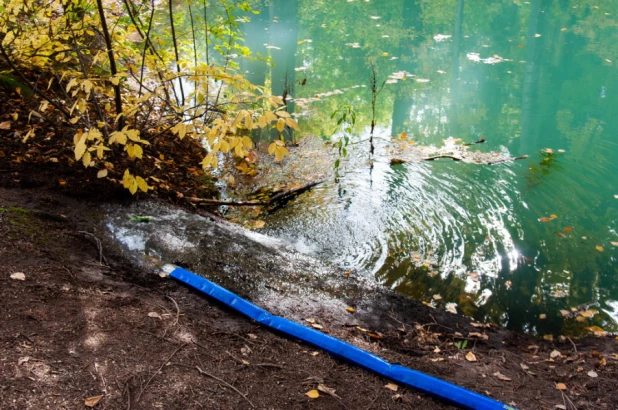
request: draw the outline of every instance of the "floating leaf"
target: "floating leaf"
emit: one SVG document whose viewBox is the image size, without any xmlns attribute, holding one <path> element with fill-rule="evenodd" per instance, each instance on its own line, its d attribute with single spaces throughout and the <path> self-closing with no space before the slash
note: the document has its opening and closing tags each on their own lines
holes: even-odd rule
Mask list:
<svg viewBox="0 0 618 410">
<path fill-rule="evenodd" d="M 539 317 L 539 319 L 543 320 L 547 318 L 547 315 L 543 313 L 544 314 L 540 314 Z"/>
<path fill-rule="evenodd" d="M 549 222 L 553 220 L 553 218 L 547 217 L 543 217 L 539 218 L 539 221 L 542 222 Z"/>
<path fill-rule="evenodd" d="M 568 233 L 570 233 L 573 229 L 573 227 L 571 226 L 567 226 L 569 227 L 565 227 L 563 230 L 563 232 Z"/>
<path fill-rule="evenodd" d="M 618 247 L 618 241 L 616 242 L 610 242 L 612 246 L 617 247 Z"/>
<path fill-rule="evenodd" d="M 551 213 L 550 218 L 555 219 L 559 218 L 558 217 L 557 215 L 553 214 L 552 215 Z"/>
<path fill-rule="evenodd" d="M 511 381 L 512 379 L 506 376 L 499 372 L 495 372 L 493 375 L 499 379 L 503 381 Z"/>
<path fill-rule="evenodd" d="M 556 389 L 563 391 L 566 391 L 567 390 L 567 386 L 563 383 L 557 383 L 556 385 Z"/>
<path fill-rule="evenodd" d="M 465 357 L 466 359 L 467 360 L 471 362 L 475 362 L 477 361 L 476 357 L 473 352 L 468 352 Z"/>
<path fill-rule="evenodd" d="M 599 252 L 603 252 L 604 250 L 604 248 L 602 246 L 598 245 L 595 246 L 595 247 Z"/>
<path fill-rule="evenodd" d="M 590 318 L 594 316 L 594 315 L 598 313 L 598 311 L 591 309 L 586 310 L 582 311 L 578 314 L 586 318 Z"/>
<path fill-rule="evenodd" d="M 306 396 L 312 399 L 316 399 L 319 397 L 319 393 L 318 390 L 314 390 L 316 389 L 312 390 L 311 390 L 305 393 Z"/>
<path fill-rule="evenodd" d="M 88 407 L 95 407 L 98 403 L 104 396 L 105 395 L 97 395 L 99 396 L 95 396 L 86 398 L 84 404 Z"/>
<path fill-rule="evenodd" d="M 398 385 L 397 385 L 393 383 L 389 383 L 384 386 L 384 387 L 390 390 L 395 392 L 398 391 Z"/>
</svg>

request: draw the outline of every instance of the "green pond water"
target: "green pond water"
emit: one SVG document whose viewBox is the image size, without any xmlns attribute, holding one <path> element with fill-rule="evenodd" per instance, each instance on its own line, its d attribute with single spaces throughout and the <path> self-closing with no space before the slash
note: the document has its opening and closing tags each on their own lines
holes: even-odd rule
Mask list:
<svg viewBox="0 0 618 410">
<path fill-rule="evenodd" d="M 329 139 L 336 125 L 330 114 L 349 103 L 358 115 L 353 137 L 362 141 L 369 136 L 372 113 L 370 79 L 373 65 L 379 86 L 386 82 L 375 103 L 375 138 L 387 139 L 405 132 L 409 139 L 423 145 L 439 144 L 450 136 L 468 142 L 487 140 L 473 149 L 531 156 L 527 159 L 492 166 L 460 163 L 444 160 L 391 166 L 386 152 L 378 150 L 370 168 L 366 143 L 356 145 L 348 171 L 338 182 L 325 183 L 265 218 L 267 234 L 286 239 L 300 249 L 349 269 L 361 270 L 402 293 L 438 306 L 451 306 L 472 317 L 539 334 L 584 334 L 587 327 L 598 326 L 609 331 L 618 331 L 618 247 L 611 244 L 618 241 L 618 0 L 557 0 L 553 1 L 481 0 L 348 0 L 315 1 L 273 0 L 253 4 L 260 14 L 250 14 L 239 24 L 246 44 L 255 54 L 271 57 L 274 68 L 262 61 L 238 58 L 239 66 L 254 83 L 270 87 L 274 94 L 288 93 L 303 133 Z M 592 308 L 585 317 L 564 319 L 565 311 Z M 551 148 L 553 156 L 541 153 Z"/>
</svg>

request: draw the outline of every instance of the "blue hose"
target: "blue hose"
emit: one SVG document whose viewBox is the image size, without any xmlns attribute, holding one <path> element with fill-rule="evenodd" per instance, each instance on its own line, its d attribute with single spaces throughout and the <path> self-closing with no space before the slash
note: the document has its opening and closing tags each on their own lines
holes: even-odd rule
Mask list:
<svg viewBox="0 0 618 410">
<path fill-rule="evenodd" d="M 318 331 L 281 317 L 275 316 L 218 285 L 185 269 L 167 264 L 164 270 L 168 271 L 170 276 L 198 290 L 224 304 L 236 310 L 261 324 L 320 348 L 325 351 L 401 384 L 408 386 L 427 394 L 466 409 L 498 409 L 517 410 L 511 406 L 442 380 L 399 365 L 393 365 L 374 355 L 357 347 Z"/>
</svg>

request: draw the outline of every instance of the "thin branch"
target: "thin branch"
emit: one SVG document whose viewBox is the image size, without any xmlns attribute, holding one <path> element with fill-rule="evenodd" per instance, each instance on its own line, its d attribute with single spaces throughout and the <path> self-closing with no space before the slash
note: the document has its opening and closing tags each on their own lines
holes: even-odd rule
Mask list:
<svg viewBox="0 0 618 410">
<path fill-rule="evenodd" d="M 204 371 L 198 366 L 196 366 L 196 368 L 200 374 L 207 376 L 221 383 L 230 388 L 236 392 L 245 400 L 250 404 L 252 408 L 255 408 L 255 406 L 246 396 L 246 395 L 241 392 L 236 388 L 230 384 L 223 380 L 211 374 Z"/>
<path fill-rule="evenodd" d="M 112 77 L 115 77 L 117 73 L 117 69 L 114 55 L 111 40 L 109 33 L 102 3 L 102 0 L 97 0 L 97 6 L 106 45 L 110 65 L 110 69 Z M 114 88 L 116 113 L 118 115 L 122 114 L 122 103 L 120 85 L 116 85 L 112 84 Z M 124 116 L 119 117 L 117 128 L 120 130 L 124 127 Z"/>
</svg>

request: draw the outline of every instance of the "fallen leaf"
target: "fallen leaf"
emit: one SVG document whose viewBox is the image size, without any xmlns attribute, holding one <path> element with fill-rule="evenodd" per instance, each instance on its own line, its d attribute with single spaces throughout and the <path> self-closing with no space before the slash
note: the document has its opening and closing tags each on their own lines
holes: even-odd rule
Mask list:
<svg viewBox="0 0 618 410">
<path fill-rule="evenodd" d="M 349 313 L 354 313 L 355 311 L 356 310 L 352 307 L 348 307 L 347 309 L 346 307 L 346 311 L 351 312 Z"/>
<path fill-rule="evenodd" d="M 544 335 L 543 338 L 545 340 L 549 341 L 553 341 L 553 335 L 549 334 L 548 335 Z"/>
<path fill-rule="evenodd" d="M 433 297 L 433 299 L 437 301 L 442 299 L 441 295 L 438 294 L 434 294 Z"/>
<path fill-rule="evenodd" d="M 315 319 L 311 318 L 307 318 L 304 320 L 308 322 L 309 323 L 313 323 L 311 324 L 315 323 Z"/>
<path fill-rule="evenodd" d="M 465 357 L 466 359 L 467 360 L 471 362 L 475 362 L 477 361 L 476 357 L 473 352 L 468 352 Z"/>
<path fill-rule="evenodd" d="M 95 407 L 98 403 L 104 396 L 102 395 L 97 395 L 99 396 L 95 396 L 86 398 L 84 404 L 88 407 Z"/>
<path fill-rule="evenodd" d="M 255 334 L 253 334 L 249 333 L 248 336 L 250 339 L 254 340 L 258 338 Z"/>
<path fill-rule="evenodd" d="M 573 229 L 573 227 L 571 226 L 567 226 L 569 227 L 565 227 L 563 230 L 563 232 L 568 233 L 570 233 Z"/>
<path fill-rule="evenodd" d="M 557 350 L 553 350 L 550 354 L 550 358 L 555 359 L 556 357 L 560 357 L 562 356 L 561 352 Z"/>
<path fill-rule="evenodd" d="M 589 377 L 594 378 L 598 377 L 598 374 L 593 370 L 592 370 L 587 373 L 587 374 Z"/>
<path fill-rule="evenodd" d="M 512 379 L 506 376 L 499 372 L 495 372 L 493 375 L 499 379 L 503 381 L 511 381 Z"/>
<path fill-rule="evenodd" d="M 602 246 L 598 245 L 594 247 L 600 252 L 603 252 L 604 250 L 604 248 Z"/>
<path fill-rule="evenodd" d="M 253 227 L 256 229 L 260 229 L 264 227 L 265 225 L 265 221 L 260 220 L 253 222 Z"/>
<path fill-rule="evenodd" d="M 316 399 L 319 397 L 319 393 L 318 390 L 314 390 L 316 389 L 312 390 L 311 390 L 305 393 L 306 396 L 312 399 Z"/>
<path fill-rule="evenodd" d="M 10 123 L 9 121 L 5 121 L 5 122 L 0 123 L 0 129 L 5 130 L 11 129 L 10 128 Z"/>
<path fill-rule="evenodd" d="M 107 169 L 103 169 L 97 172 L 97 178 L 103 178 L 107 176 L 108 175 L 108 171 Z"/>
<path fill-rule="evenodd" d="M 520 363 L 520 366 L 524 371 L 529 370 L 529 367 L 526 365 L 522 363 Z"/>
<path fill-rule="evenodd" d="M 603 356 L 597 365 L 598 366 L 606 366 L 607 364 L 607 362 L 605 358 Z"/>
<path fill-rule="evenodd" d="M 149 312 L 147 316 L 153 318 L 158 318 L 158 319 L 162 320 L 162 316 L 156 312 Z"/>
<path fill-rule="evenodd" d="M 327 387 L 327 386 L 323 384 L 319 384 L 317 388 L 320 391 L 324 393 L 328 394 L 333 397 L 341 399 L 340 398 L 335 392 L 337 391 L 335 389 Z"/>
<path fill-rule="evenodd" d="M 371 333 L 369 334 L 370 338 L 375 339 L 380 339 L 383 337 L 380 335 L 375 333 Z"/>
<path fill-rule="evenodd" d="M 311 326 L 312 327 L 316 329 L 323 329 L 323 326 L 318 324 L 313 323 Z"/>
<path fill-rule="evenodd" d="M 435 362 L 445 361 L 444 360 L 444 358 L 431 358 L 430 361 Z"/>
<path fill-rule="evenodd" d="M 310 354 L 314 357 L 318 355 L 320 353 L 317 351 L 315 351 Z"/>
<path fill-rule="evenodd" d="M 456 304 L 454 303 L 447 303 L 445 307 L 447 312 L 454 313 L 452 314 L 457 314 Z"/>
<path fill-rule="evenodd" d="M 18 365 L 21 365 L 28 362 L 30 359 L 30 357 L 28 356 L 24 356 L 26 357 L 22 357 L 18 359 Z"/>
<path fill-rule="evenodd" d="M 384 386 L 384 387 L 390 390 L 395 392 L 398 391 L 398 385 L 391 383 L 389 383 Z"/>
<path fill-rule="evenodd" d="M 563 391 L 567 390 L 567 386 L 563 383 L 557 383 L 556 385 L 556 389 Z"/>
<path fill-rule="evenodd" d="M 557 404 L 559 405 L 555 405 L 554 408 L 560 410 L 567 410 L 566 406 L 565 405 Z M 567 29 L 563 29 L 563 31 L 565 30 Z"/>
<path fill-rule="evenodd" d="M 571 312 L 567 310 L 560 310 L 560 312 L 563 316 L 567 316 L 570 315 Z"/>
<path fill-rule="evenodd" d="M 25 281 L 26 278 L 24 273 L 20 272 L 14 272 L 16 273 L 12 273 L 10 276 L 11 279 Z"/>
<path fill-rule="evenodd" d="M 477 332 L 471 332 L 467 335 L 470 337 L 476 337 L 484 340 L 488 340 L 489 338 L 486 334 L 482 334 Z"/>
</svg>

